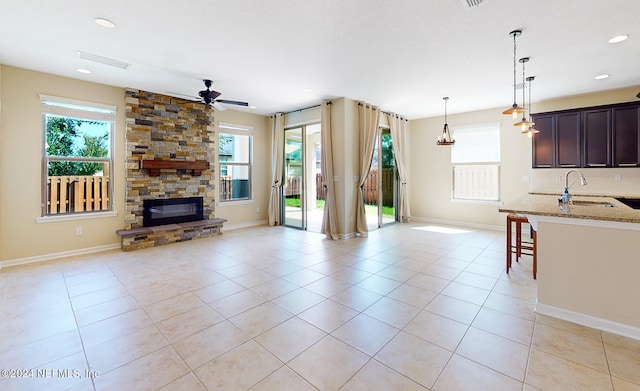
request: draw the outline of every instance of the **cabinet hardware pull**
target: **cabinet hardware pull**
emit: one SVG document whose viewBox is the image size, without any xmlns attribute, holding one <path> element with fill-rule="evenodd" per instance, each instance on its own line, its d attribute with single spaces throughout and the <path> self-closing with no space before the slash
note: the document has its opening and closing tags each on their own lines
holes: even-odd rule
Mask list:
<svg viewBox="0 0 640 391">
<path fill-rule="evenodd" d="M 589 163 L 588 166 L 593 167 L 606 167 L 607 165 L 608 164 L 594 163 Z"/>
<path fill-rule="evenodd" d="M 634 163 L 619 163 L 618 166 L 621 167 L 634 167 L 639 165 L 635 163 Z"/>
<path fill-rule="evenodd" d="M 578 167 L 574 164 L 561 164 L 560 167 Z"/>
</svg>

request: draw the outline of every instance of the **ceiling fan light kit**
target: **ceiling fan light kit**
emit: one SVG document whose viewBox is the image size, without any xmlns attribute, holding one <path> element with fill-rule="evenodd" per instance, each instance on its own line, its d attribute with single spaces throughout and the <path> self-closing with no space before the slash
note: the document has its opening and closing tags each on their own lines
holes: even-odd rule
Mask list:
<svg viewBox="0 0 640 391">
<path fill-rule="evenodd" d="M 223 94 L 221 93 L 210 89 L 213 83 L 210 79 L 203 80 L 206 90 L 199 91 L 198 95 L 206 105 L 210 105 L 218 110 L 223 111 L 227 109 L 219 103 L 222 103 L 235 105 L 242 106 L 248 106 L 247 102 L 218 99 L 217 98 Z"/>
</svg>

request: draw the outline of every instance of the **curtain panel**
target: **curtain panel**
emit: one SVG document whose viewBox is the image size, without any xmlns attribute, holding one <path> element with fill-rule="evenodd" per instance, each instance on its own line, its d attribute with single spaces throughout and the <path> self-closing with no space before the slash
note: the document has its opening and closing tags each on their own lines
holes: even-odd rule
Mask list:
<svg viewBox="0 0 640 391">
<path fill-rule="evenodd" d="M 333 164 L 332 139 L 331 128 L 331 102 L 323 102 L 321 105 L 321 169 L 322 185 L 325 191 L 325 201 L 323 218 L 321 232 L 325 234 L 327 239 L 338 240 L 338 227 L 336 203 Z"/>
<path fill-rule="evenodd" d="M 359 188 L 357 192 L 356 215 L 356 232 L 362 237 L 368 237 L 368 231 L 364 201 L 364 185 L 370 170 L 376 142 L 379 136 L 380 109 L 368 104 L 360 103 L 358 107 L 359 115 L 359 145 L 360 153 Z"/>
<path fill-rule="evenodd" d="M 284 113 L 278 113 L 271 117 L 272 141 L 272 163 L 271 172 L 272 176 L 271 185 L 270 199 L 268 211 L 268 220 L 270 226 L 280 225 L 281 221 L 281 201 L 280 197 L 282 186 L 282 181 L 284 154 Z"/>
<path fill-rule="evenodd" d="M 410 213 L 407 184 L 408 173 L 407 172 L 407 125 L 408 121 L 400 116 L 389 113 L 386 113 L 393 142 L 393 150 L 397 166 L 400 183 L 398 199 L 399 203 L 399 211 L 400 221 L 405 223 L 409 221 Z"/>
</svg>

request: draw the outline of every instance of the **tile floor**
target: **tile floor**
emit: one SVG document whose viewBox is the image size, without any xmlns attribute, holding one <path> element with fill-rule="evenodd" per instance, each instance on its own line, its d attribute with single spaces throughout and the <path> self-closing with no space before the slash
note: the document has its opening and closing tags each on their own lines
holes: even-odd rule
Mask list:
<svg viewBox="0 0 640 391">
<path fill-rule="evenodd" d="M 0 368 L 13 369 L 0 383 L 1 390 L 483 390 L 640 390 L 640 342 L 535 314 L 536 282 L 532 280 L 530 260 L 524 258 L 508 275 L 504 273 L 504 233 L 448 227 L 443 231 L 427 224 L 399 224 L 372 232 L 367 239 L 328 241 L 322 235 L 280 227 L 226 231 L 222 236 L 127 253 L 119 250 L 0 270 Z"/>
</svg>

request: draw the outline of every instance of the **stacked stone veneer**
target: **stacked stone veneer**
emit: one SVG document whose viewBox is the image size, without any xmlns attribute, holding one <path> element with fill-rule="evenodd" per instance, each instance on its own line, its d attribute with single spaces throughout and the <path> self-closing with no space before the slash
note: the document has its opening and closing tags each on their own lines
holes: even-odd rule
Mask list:
<svg viewBox="0 0 640 391">
<path fill-rule="evenodd" d="M 203 197 L 204 219 L 213 219 L 215 210 L 215 191 L 214 172 L 216 165 L 215 137 L 213 109 L 204 105 L 169 96 L 130 89 L 126 89 L 126 188 L 125 229 L 129 230 L 143 227 L 143 200 L 159 198 Z M 180 160 L 184 161 L 207 160 L 210 164 L 210 169 L 202 171 L 201 176 L 192 176 L 188 170 L 162 170 L 160 175 L 152 177 L 146 169 L 140 169 L 140 163 L 142 159 Z"/>
</svg>

